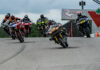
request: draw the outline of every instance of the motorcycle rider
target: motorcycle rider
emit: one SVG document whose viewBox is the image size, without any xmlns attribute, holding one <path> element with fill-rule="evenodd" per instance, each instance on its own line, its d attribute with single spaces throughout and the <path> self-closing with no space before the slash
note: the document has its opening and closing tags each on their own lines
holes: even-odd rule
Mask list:
<svg viewBox="0 0 100 70">
<path fill-rule="evenodd" d="M 25 15 L 23 19 L 22 18 L 22 22 L 27 23 L 31 22 L 31 21 L 28 16 L 29 15 Z"/>
<path fill-rule="evenodd" d="M 28 24 L 26 23 L 31 23 L 33 22 L 29 19 L 28 15 L 25 15 L 23 19 L 22 18 L 22 22 Z M 32 26 L 30 24 L 29 27 L 29 33 L 31 33 Z M 23 32 L 23 29 L 22 30 Z"/>
<path fill-rule="evenodd" d="M 2 24 L 6 22 L 6 21 L 10 19 L 10 13 L 6 13 L 8 14 L 4 16 L 6 17 L 4 18 Z"/>
<path fill-rule="evenodd" d="M 43 35 L 45 37 L 46 37 L 46 33 L 45 35 L 46 30 L 46 26 L 48 26 L 48 18 L 46 16 L 45 18 L 43 14 L 41 14 L 39 19 L 37 21 L 37 26 L 40 31 Z"/>
<path fill-rule="evenodd" d="M 18 20 L 22 20 L 20 18 L 16 17 L 13 15 L 10 17 L 10 23 L 12 23 L 12 24 L 17 22 Z"/>
<path fill-rule="evenodd" d="M 13 24 L 17 24 L 18 20 L 21 21 L 21 19 L 17 17 L 16 18 L 13 14 L 10 18 L 10 19 L 9 23 L 10 22 L 9 26 L 11 29 L 13 25 Z M 21 26 L 21 23 L 20 24 Z M 13 30 L 14 29 L 12 29 L 12 30 Z"/>
<path fill-rule="evenodd" d="M 10 23 L 9 26 L 12 38 L 13 39 L 15 39 L 15 35 L 16 37 L 14 30 L 13 32 L 14 29 L 13 28 L 14 26 L 12 25 L 18 25 L 16 24 L 20 21 L 17 21 L 22 19 L 16 17 L 13 15 L 12 15 L 9 20 Z M 21 26 L 21 23 L 20 24 Z"/>
<path fill-rule="evenodd" d="M 37 23 L 38 29 L 41 29 L 42 26 L 48 25 L 48 18 L 46 16 L 45 18 L 43 14 L 41 14 L 39 20 L 38 18 Z M 42 23 L 43 22 L 45 23 Z"/>
<path fill-rule="evenodd" d="M 10 20 L 10 13 L 7 13 L 5 16 L 5 17 L 2 22 L 1 24 L 5 32 L 7 32 L 8 34 L 11 34 L 9 33 L 9 29 L 8 30 L 9 20 Z M 8 21 L 8 22 L 7 21 Z M 6 23 L 7 22 L 7 23 Z M 6 25 L 5 25 L 6 24 Z"/>
<path fill-rule="evenodd" d="M 87 16 L 83 15 L 81 14 L 83 13 L 78 13 L 77 16 L 76 23 L 78 23 L 80 19 L 85 18 L 89 18 Z M 84 27 L 80 24 L 79 25 L 79 31 L 83 33 L 83 36 L 85 34 L 82 28 Z M 89 25 L 87 25 L 89 28 L 90 30 L 91 28 L 89 24 L 89 21 L 85 22 Z"/>
<path fill-rule="evenodd" d="M 83 13 L 78 13 L 77 16 L 76 22 L 80 20 L 82 18 L 89 18 L 87 16 L 83 15 L 81 14 Z"/>
</svg>

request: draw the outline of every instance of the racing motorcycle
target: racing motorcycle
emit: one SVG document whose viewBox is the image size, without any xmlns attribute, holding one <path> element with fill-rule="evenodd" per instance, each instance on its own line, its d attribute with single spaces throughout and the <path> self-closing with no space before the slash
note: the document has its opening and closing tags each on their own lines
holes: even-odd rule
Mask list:
<svg viewBox="0 0 100 70">
<path fill-rule="evenodd" d="M 24 22 L 22 23 L 23 27 L 22 25 L 23 32 L 25 35 L 25 37 L 28 37 L 29 33 L 31 33 L 31 27 L 32 23 L 26 22 L 27 23 Z"/>
<path fill-rule="evenodd" d="M 62 25 L 60 24 L 56 25 L 52 25 L 49 27 L 47 32 L 45 33 L 52 36 L 51 37 L 50 39 L 55 41 L 55 43 L 60 44 L 63 48 L 67 48 L 68 46 L 67 39 L 66 35 L 67 36 L 66 32 Z"/>
<path fill-rule="evenodd" d="M 43 20 L 39 26 L 39 29 L 41 33 L 45 38 L 46 36 L 46 32 L 47 26 Z"/>
<path fill-rule="evenodd" d="M 77 23 L 79 31 L 82 36 L 86 36 L 85 35 L 89 38 L 90 38 L 90 31 L 89 20 L 86 18 L 82 18 L 80 19 L 79 19 L 78 23 Z"/>
<path fill-rule="evenodd" d="M 22 22 L 18 22 L 16 23 L 10 23 L 9 28 L 11 37 L 16 38 L 21 42 L 19 43 L 23 43 L 24 42 L 24 38 L 20 29 L 21 23 Z"/>
</svg>

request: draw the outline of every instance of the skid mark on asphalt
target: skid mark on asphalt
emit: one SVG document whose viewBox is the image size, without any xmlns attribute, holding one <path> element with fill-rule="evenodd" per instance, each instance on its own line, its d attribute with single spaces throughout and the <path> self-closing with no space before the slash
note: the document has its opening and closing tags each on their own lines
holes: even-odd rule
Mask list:
<svg viewBox="0 0 100 70">
<path fill-rule="evenodd" d="M 24 44 L 27 43 L 25 44 L 30 43 L 36 43 L 36 41 L 25 41 Z M 22 44 L 19 42 L 10 42 L 7 44 Z"/>
<path fill-rule="evenodd" d="M 26 47 L 26 45 L 22 45 L 20 49 L 13 55 L 10 57 L 6 59 L 1 62 L 0 61 L 0 65 L 3 64 L 8 61 L 12 59 L 18 55 L 22 52 L 23 52 Z"/>
</svg>

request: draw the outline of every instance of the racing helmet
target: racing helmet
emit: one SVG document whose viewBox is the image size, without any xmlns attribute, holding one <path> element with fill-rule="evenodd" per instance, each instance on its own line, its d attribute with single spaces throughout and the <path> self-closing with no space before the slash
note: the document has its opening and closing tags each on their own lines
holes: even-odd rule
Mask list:
<svg viewBox="0 0 100 70">
<path fill-rule="evenodd" d="M 77 15 L 78 17 L 82 16 L 81 12 L 80 11 Z"/>
<path fill-rule="evenodd" d="M 44 18 L 44 15 L 42 14 L 39 16 L 42 18 Z"/>
<path fill-rule="evenodd" d="M 8 13 L 7 14 L 10 18 L 10 13 Z"/>
<path fill-rule="evenodd" d="M 10 16 L 10 13 L 7 13 L 5 17 L 7 20 Z"/>
<path fill-rule="evenodd" d="M 28 15 L 25 15 L 24 18 L 28 18 Z"/>
<path fill-rule="evenodd" d="M 16 16 L 12 15 L 11 18 L 13 20 L 16 18 L 14 17 Z"/>
</svg>

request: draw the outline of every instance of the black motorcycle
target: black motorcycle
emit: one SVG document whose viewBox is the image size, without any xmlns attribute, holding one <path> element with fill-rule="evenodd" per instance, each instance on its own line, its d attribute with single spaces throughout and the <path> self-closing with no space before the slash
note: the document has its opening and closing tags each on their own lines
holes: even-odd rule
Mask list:
<svg viewBox="0 0 100 70">
<path fill-rule="evenodd" d="M 79 31 L 81 35 L 81 36 L 85 36 L 86 35 L 89 39 L 90 37 L 90 29 L 89 20 L 86 18 L 81 18 L 80 20 L 79 18 L 78 25 L 77 23 Z"/>
<path fill-rule="evenodd" d="M 42 21 L 40 25 L 38 25 L 40 33 L 44 36 L 42 37 L 46 37 L 46 30 L 48 26 L 46 25 L 44 21 Z"/>
<path fill-rule="evenodd" d="M 61 24 L 57 25 L 51 25 L 48 29 L 47 34 L 52 36 L 51 37 L 50 39 L 55 41 L 55 43 L 60 44 L 63 48 L 67 48 L 68 46 L 66 34 L 66 31 L 65 33 Z"/>
</svg>

